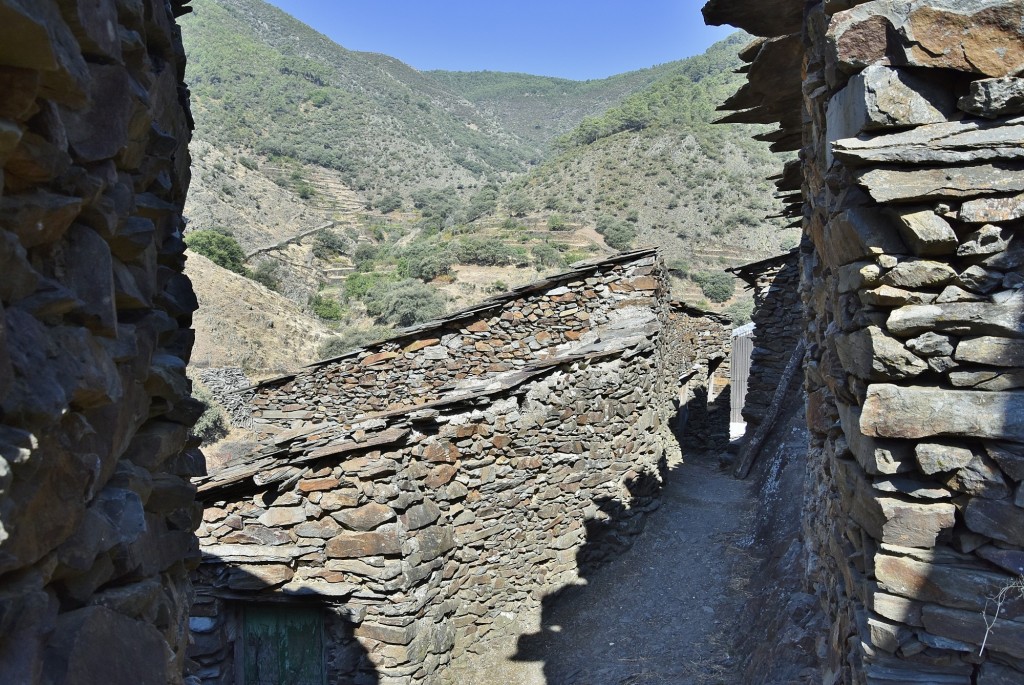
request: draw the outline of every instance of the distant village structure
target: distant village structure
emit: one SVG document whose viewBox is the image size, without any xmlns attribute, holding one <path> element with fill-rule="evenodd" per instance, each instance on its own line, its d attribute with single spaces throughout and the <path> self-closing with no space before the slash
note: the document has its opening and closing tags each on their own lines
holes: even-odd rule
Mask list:
<svg viewBox="0 0 1024 685">
<path fill-rule="evenodd" d="M 382 342 L 253 387 L 232 408 L 256 429 L 258 448 L 208 472 L 190 430 L 202 410 L 186 378 L 196 300 L 183 271 L 182 208 L 188 185 L 191 120 L 177 17 L 189 11 L 186 0 L 0 0 L 0 682 L 33 685 L 255 683 L 293 679 L 391 683 L 439 683 L 445 665 L 502 629 L 509 610 L 536 605 L 545 589 L 573 580 L 581 568 L 624 549 L 656 502 L 664 463 L 682 443 L 718 448 L 728 441 L 731 326 L 721 317 L 673 303 L 657 252 L 645 249 L 584 265 Z M 830 627 L 812 636 L 823 684 L 1015 685 L 1024 682 L 1024 252 L 1024 4 L 1019 0 L 710 0 L 704 15 L 761 36 L 742 52 L 750 82 L 726 103 L 727 121 L 780 124 L 761 139 L 795 155 L 777 182 L 805 233 L 797 252 L 735 270 L 754 287 L 757 303 L 745 420 L 764 435 L 793 367 L 802 381 L 810 434 L 800 564 Z"/>
<path fill-rule="evenodd" d="M 832 618 L 832 633 L 820 637 L 824 683 L 932 683 L 999 685 L 1024 682 L 1024 597 L 1013 586 L 1024 574 L 1024 305 L 1021 230 L 1024 212 L 1024 4 L 1016 0 L 824 0 L 711 0 L 703 9 L 708 22 L 737 25 L 759 37 L 741 55 L 747 63 L 748 84 L 726 103 L 728 122 L 779 123 L 778 131 L 761 136 L 777 150 L 797 152 L 778 182 L 804 227 L 799 288 L 805 319 L 807 418 L 812 437 L 808 456 L 809 494 L 804 505 L 807 582 Z M 1005 599 L 997 617 L 994 599 L 1002 592 Z"/>
</svg>

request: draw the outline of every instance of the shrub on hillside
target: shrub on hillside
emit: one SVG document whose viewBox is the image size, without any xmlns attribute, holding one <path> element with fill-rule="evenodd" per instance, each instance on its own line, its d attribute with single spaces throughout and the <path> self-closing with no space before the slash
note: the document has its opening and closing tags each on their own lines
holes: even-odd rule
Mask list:
<svg viewBox="0 0 1024 685">
<path fill-rule="evenodd" d="M 340 321 L 344 316 L 344 311 L 340 303 L 334 298 L 321 293 L 317 293 L 309 298 L 309 305 L 314 314 L 320 318 L 327 321 Z"/>
<path fill-rule="evenodd" d="M 460 240 L 457 247 L 457 255 L 460 263 L 488 266 L 523 266 L 529 263 L 527 253 L 523 248 L 516 246 L 511 246 L 496 238 L 482 238 L 468 237 Z"/>
<path fill-rule="evenodd" d="M 258 263 L 251 275 L 252 279 L 270 289 L 276 291 L 280 285 L 280 266 L 278 262 L 269 258 L 265 258 Z"/>
<path fill-rule="evenodd" d="M 492 186 L 486 186 L 470 198 L 465 211 L 465 219 L 470 222 L 474 221 L 484 216 L 492 213 L 496 208 L 498 196 L 498 191 L 496 187 Z"/>
<path fill-rule="evenodd" d="M 606 243 L 612 248 L 620 251 L 624 251 L 629 249 L 637 235 L 636 231 L 630 224 L 608 216 L 600 216 L 597 221 L 596 231 L 604 237 Z"/>
<path fill-rule="evenodd" d="M 372 206 L 383 214 L 387 214 L 401 208 L 403 204 L 402 196 L 396 192 L 391 192 L 378 197 L 372 202 Z"/>
<path fill-rule="evenodd" d="M 394 334 L 394 328 L 382 326 L 373 326 L 368 328 L 350 328 L 342 331 L 337 335 L 330 338 L 321 346 L 319 352 L 322 359 L 335 357 L 357 348 L 364 347 L 388 338 Z"/>
<path fill-rule="evenodd" d="M 507 197 L 505 203 L 506 208 L 511 217 L 522 217 L 534 210 L 534 204 L 528 195 L 520 191 L 516 191 Z"/>
<path fill-rule="evenodd" d="M 246 257 L 238 242 L 229 232 L 214 230 L 196 230 L 188 233 L 184 239 L 187 246 L 193 251 L 206 257 L 219 266 L 242 275 L 250 275 L 245 265 Z"/>
<path fill-rule="evenodd" d="M 372 292 L 394 281 L 395 277 L 391 274 L 371 271 L 354 273 L 347 276 L 344 282 L 344 295 L 346 299 L 352 299 L 363 300 Z"/>
<path fill-rule="evenodd" d="M 559 214 L 553 214 L 549 216 L 547 223 L 548 229 L 552 231 L 564 231 L 571 230 L 571 227 L 563 216 Z"/>
<path fill-rule="evenodd" d="M 723 313 L 729 317 L 733 326 L 738 327 L 742 326 L 750 322 L 753 310 L 753 301 L 747 300 L 735 302 L 727 307 L 726 307 Z"/>
<path fill-rule="evenodd" d="M 192 428 L 192 434 L 202 439 L 204 443 L 208 444 L 226 436 L 229 431 L 229 425 L 226 413 L 205 385 L 193 378 L 192 398 L 202 403 L 204 407 L 203 413 Z"/>
<path fill-rule="evenodd" d="M 337 256 L 345 253 L 347 245 L 345 238 L 333 230 L 325 229 L 318 232 L 315 236 L 312 250 L 314 255 L 319 258 L 325 260 L 329 260 Z"/>
<path fill-rule="evenodd" d="M 407 327 L 443 316 L 446 311 L 446 301 L 443 294 L 431 286 L 414 279 L 408 279 L 389 287 L 376 290 L 370 293 L 365 300 L 368 314 L 376 319 L 376 323 L 402 327 Z"/>
<path fill-rule="evenodd" d="M 733 295 L 735 286 L 734 278 L 723 272 L 699 272 L 692 275 L 692 280 L 697 283 L 705 297 L 711 301 L 717 303 L 725 302 Z"/>
<path fill-rule="evenodd" d="M 414 241 L 400 252 L 398 262 L 398 274 L 404 277 L 428 281 L 449 273 L 456 259 L 448 244 L 440 243 L 435 240 Z"/>
<path fill-rule="evenodd" d="M 533 261 L 534 265 L 540 268 L 564 266 L 562 255 L 556 247 L 548 243 L 541 243 L 533 246 L 532 251 Z"/>
</svg>

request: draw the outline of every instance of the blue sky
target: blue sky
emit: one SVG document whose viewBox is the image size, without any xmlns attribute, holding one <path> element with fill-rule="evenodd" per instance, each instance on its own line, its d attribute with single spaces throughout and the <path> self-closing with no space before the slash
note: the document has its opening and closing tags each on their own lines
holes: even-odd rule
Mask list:
<svg viewBox="0 0 1024 685">
<path fill-rule="evenodd" d="M 378 52 L 393 56 L 420 70 L 436 69 L 513 71 L 578 79 L 599 78 L 698 54 L 733 31 L 729 28 L 704 26 L 700 13 L 704 0 L 452 0 L 268 0 L 275 5 L 349 49 Z"/>
</svg>

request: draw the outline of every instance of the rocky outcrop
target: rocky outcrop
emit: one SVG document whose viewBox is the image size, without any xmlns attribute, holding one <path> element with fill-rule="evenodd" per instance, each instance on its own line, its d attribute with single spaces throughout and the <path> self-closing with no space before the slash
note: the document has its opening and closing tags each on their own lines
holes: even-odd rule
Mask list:
<svg viewBox="0 0 1024 685">
<path fill-rule="evenodd" d="M 1022 264 L 1017 238 L 1024 187 L 1024 161 L 1021 157 L 1020 77 L 1024 69 L 1024 4 L 1016 0 L 876 0 L 865 2 L 827 0 L 806 4 L 802 26 L 787 26 L 746 50 L 751 74 L 803 74 L 799 98 L 785 90 L 732 117 L 736 120 L 777 121 L 776 148 L 799 150 L 800 195 L 790 196 L 812 249 L 802 255 L 800 291 L 805 310 L 807 416 L 811 437 L 804 535 L 809 585 L 832 616 L 834 631 L 819 644 L 824 683 L 1006 683 L 1024 680 L 1019 628 L 1024 622 L 1019 599 L 1007 604 L 997 620 L 989 599 L 1021 575 L 1022 543 L 1021 455 L 1024 451 L 1024 420 L 1021 415 Z M 723 3 L 709 3 L 706 13 L 713 20 L 773 24 L 802 3 L 750 3 L 726 10 Z M 802 47 L 793 53 L 765 49 L 773 41 L 795 41 Z M 798 186 L 791 164 L 779 182 L 787 193 Z"/>
<path fill-rule="evenodd" d="M 187 478 L 202 472 L 202 457 L 187 436 L 202 407 L 192 400 L 184 372 L 192 341 L 189 321 L 196 304 L 189 281 L 183 275 L 182 208 L 189 179 L 190 118 L 183 76 L 185 62 L 174 17 L 187 11 L 182 1 L 0 0 L 0 421 L 0 672 L 6 683 L 181 683 L 191 591 L 187 571 L 199 561 L 193 523 L 194 491 Z"/>
</svg>

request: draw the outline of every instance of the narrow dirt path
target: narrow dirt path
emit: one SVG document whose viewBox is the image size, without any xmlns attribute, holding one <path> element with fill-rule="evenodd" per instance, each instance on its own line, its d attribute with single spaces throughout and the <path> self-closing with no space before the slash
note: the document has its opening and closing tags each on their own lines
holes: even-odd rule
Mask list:
<svg viewBox="0 0 1024 685">
<path fill-rule="evenodd" d="M 503 685 L 727 685 L 738 683 L 738 655 L 732 654 L 738 611 L 747 600 L 746 587 L 755 566 L 750 529 L 753 485 L 718 469 L 717 455 L 707 455 L 675 466 L 668 474 L 660 508 L 649 515 L 644 531 L 636 538 L 630 550 L 597 569 L 584 580 L 545 597 L 541 615 L 517 617 L 508 628 L 519 636 L 489 643 L 485 654 L 467 655 L 448 675 L 454 683 L 499 683 Z"/>
</svg>

